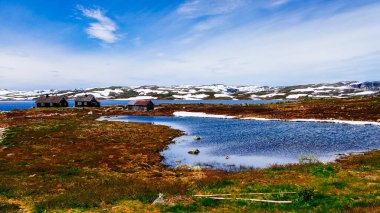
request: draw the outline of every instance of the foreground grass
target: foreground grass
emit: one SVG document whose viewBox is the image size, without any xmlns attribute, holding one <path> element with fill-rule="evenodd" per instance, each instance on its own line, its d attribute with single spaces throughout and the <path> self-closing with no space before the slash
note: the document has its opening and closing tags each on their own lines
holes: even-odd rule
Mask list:
<svg viewBox="0 0 380 213">
<path fill-rule="evenodd" d="M 267 169 L 230 174 L 225 181 L 199 188 L 194 190 L 193 193 L 200 194 L 211 194 L 230 193 L 238 195 L 239 193 L 266 192 L 274 193 L 289 192 L 297 192 L 295 194 L 256 195 L 251 198 L 278 200 L 291 200 L 292 204 L 272 204 L 244 201 L 226 201 L 212 200 L 208 198 L 198 200 L 190 206 L 183 206 L 179 205 L 165 209 L 175 212 L 181 210 L 190 211 L 194 209 L 206 212 L 217 212 L 221 210 L 228 212 L 282 211 L 313 212 L 337 212 L 358 210 L 372 212 L 380 210 L 380 151 L 375 151 L 359 156 L 351 156 L 343 159 L 339 162 L 334 164 L 323 164 L 301 165 L 277 166 Z M 250 196 L 242 196 L 248 198 Z"/>
<path fill-rule="evenodd" d="M 103 211 L 126 212 L 248 212 L 273 211 L 304 212 L 380 211 L 380 151 L 369 152 L 364 155 L 349 156 L 333 164 L 322 164 L 275 166 L 271 168 L 234 173 L 208 170 L 200 171 L 193 171 L 186 169 L 170 169 L 162 166 L 159 152 L 171 143 L 171 139 L 183 133 L 164 126 L 117 122 L 101 122 L 94 120 L 101 115 L 121 112 L 104 109 L 97 109 L 88 114 L 89 109 L 58 109 L 44 110 L 37 109 L 25 111 L 16 111 L 0 115 L 0 126 L 8 126 L 4 139 L 0 144 L 0 212 L 13 212 L 23 209 L 32 212 L 65 212 L 69 210 L 98 212 Z M 192 194 L 268 192 L 290 192 L 297 192 L 289 195 L 284 194 L 251 196 L 251 198 L 282 200 L 291 200 L 292 204 L 267 204 L 254 202 L 231 200 L 219 200 L 192 198 Z M 150 205 L 159 193 L 164 193 L 167 201 L 164 205 Z"/>
</svg>

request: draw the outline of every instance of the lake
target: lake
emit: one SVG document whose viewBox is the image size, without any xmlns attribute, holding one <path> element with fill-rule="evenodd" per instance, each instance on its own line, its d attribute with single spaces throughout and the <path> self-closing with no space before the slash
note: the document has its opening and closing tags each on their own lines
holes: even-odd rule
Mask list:
<svg viewBox="0 0 380 213">
<path fill-rule="evenodd" d="M 147 116 L 118 116 L 106 120 L 133 122 L 138 122 L 151 123 L 169 126 L 186 132 L 186 135 L 176 138 L 174 143 L 169 145 L 168 148 L 161 153 L 165 159 L 163 163 L 170 166 L 176 166 L 184 164 L 193 166 L 197 165 L 228 170 L 238 170 L 243 167 L 256 168 L 263 168 L 271 165 L 278 164 L 298 163 L 300 155 L 315 155 L 320 160 L 325 162 L 334 161 L 337 154 L 372 150 L 380 148 L 380 126 L 336 124 L 311 122 L 260 121 L 254 120 L 224 119 L 187 117 Z M 200 153 L 197 155 L 188 154 L 188 150 L 199 149 Z M 192 138 L 196 135 L 200 136 L 201 140 L 197 141 Z M 180 160 L 180 163 L 176 163 L 175 160 Z"/>
<path fill-rule="evenodd" d="M 280 102 L 283 100 L 153 100 L 154 104 L 221 104 L 228 105 L 249 104 L 258 104 L 273 103 Z M 35 107 L 35 101 L 0 101 L 0 111 L 9 111 L 17 109 L 29 109 Z M 124 105 L 128 104 L 129 100 L 109 100 L 100 100 L 101 106 Z M 74 106 L 74 101 L 69 99 L 69 105 L 70 107 Z"/>
</svg>

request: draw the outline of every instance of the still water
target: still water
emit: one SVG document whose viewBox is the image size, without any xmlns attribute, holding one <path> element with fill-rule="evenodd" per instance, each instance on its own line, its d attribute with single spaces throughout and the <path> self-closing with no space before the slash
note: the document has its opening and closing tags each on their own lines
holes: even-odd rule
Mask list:
<svg viewBox="0 0 380 213">
<path fill-rule="evenodd" d="M 151 116 L 121 116 L 108 119 L 113 120 L 131 122 L 144 122 L 170 126 L 170 127 L 184 131 L 186 135 L 176 138 L 174 143 L 169 145 L 168 148 L 161 153 L 164 158 L 163 163 L 170 166 L 176 166 L 184 164 L 189 165 L 197 165 L 230 170 L 238 169 L 244 167 L 262 168 L 277 164 L 298 163 L 300 155 L 316 155 L 318 159 L 325 162 L 336 160 L 336 154 L 371 150 L 380 148 L 380 126 L 336 124 L 309 122 L 261 121 L 253 120 L 226 119 L 183 117 Z M 199 149 L 200 153 L 197 155 L 188 154 L 188 150 Z M 192 138 L 196 135 L 200 136 L 201 140 L 197 141 Z"/>
</svg>

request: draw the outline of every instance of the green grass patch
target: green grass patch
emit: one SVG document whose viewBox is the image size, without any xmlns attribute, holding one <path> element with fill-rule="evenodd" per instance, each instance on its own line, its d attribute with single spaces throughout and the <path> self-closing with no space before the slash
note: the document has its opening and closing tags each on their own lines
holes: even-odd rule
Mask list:
<svg viewBox="0 0 380 213">
<path fill-rule="evenodd" d="M 331 165 L 319 165 L 315 166 L 312 166 L 310 169 L 310 171 L 314 176 L 326 178 L 335 176 L 336 174 L 336 169 Z"/>
<path fill-rule="evenodd" d="M 275 184 L 264 186 L 255 183 L 251 183 L 244 186 L 244 187 L 241 191 L 241 193 L 250 193 L 257 192 L 264 193 L 283 192 L 294 192 L 298 191 L 298 186 L 291 184 Z"/>
<path fill-rule="evenodd" d="M 184 205 L 178 204 L 174 206 L 168 206 L 170 207 L 164 206 L 162 209 L 163 212 L 183 213 L 190 212 L 195 212 L 199 211 L 200 206 L 199 205 L 197 202 L 193 202 L 195 203 L 188 205 Z"/>
<path fill-rule="evenodd" d="M 66 178 L 74 176 L 78 176 L 82 174 L 82 171 L 80 169 L 73 167 L 64 167 L 59 169 L 58 173 L 61 178 Z"/>
<path fill-rule="evenodd" d="M 5 183 L 1 183 L 0 186 L 0 195 L 8 198 L 11 198 L 15 196 L 14 190 L 9 186 L 4 184 Z"/>
</svg>

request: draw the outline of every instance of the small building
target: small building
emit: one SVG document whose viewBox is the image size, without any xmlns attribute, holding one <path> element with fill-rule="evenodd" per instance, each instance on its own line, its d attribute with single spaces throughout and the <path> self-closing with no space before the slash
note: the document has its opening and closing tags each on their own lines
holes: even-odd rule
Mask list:
<svg viewBox="0 0 380 213">
<path fill-rule="evenodd" d="M 150 100 L 132 100 L 134 101 L 130 101 L 127 106 L 128 110 L 137 111 L 145 111 L 154 110 L 154 103 Z"/>
<path fill-rule="evenodd" d="M 65 96 L 61 95 L 60 96 L 54 95 L 55 96 L 45 95 L 41 95 L 43 96 L 38 97 L 36 101 L 36 106 L 39 107 L 68 107 L 68 102 Z"/>
<path fill-rule="evenodd" d="M 100 102 L 97 101 L 94 95 L 89 94 L 85 94 L 87 95 L 79 96 L 75 97 L 74 101 L 75 103 L 75 107 L 100 107 Z"/>
</svg>

